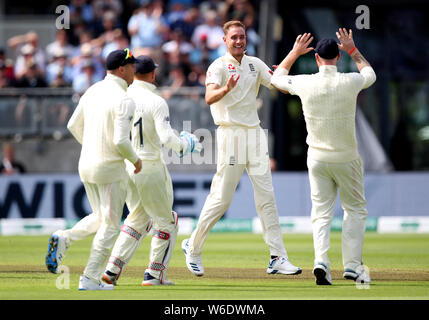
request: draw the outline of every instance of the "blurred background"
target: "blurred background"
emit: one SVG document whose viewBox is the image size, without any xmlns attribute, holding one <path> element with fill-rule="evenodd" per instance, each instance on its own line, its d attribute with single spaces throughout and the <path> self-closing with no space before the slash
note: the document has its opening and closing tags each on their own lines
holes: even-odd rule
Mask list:
<svg viewBox="0 0 429 320">
<path fill-rule="evenodd" d="M 257 56 L 270 66 L 279 63 L 291 49 L 298 33 L 311 32 L 317 41 L 325 37 L 335 38 L 335 31 L 340 27 L 352 28 L 356 45 L 374 68 L 377 75 L 377 82 L 359 95 L 356 126 L 359 149 L 366 166 L 368 202 L 376 216 L 389 215 L 429 216 L 427 201 L 429 177 L 429 14 L 425 1 L 408 0 L 372 1 L 334 1 L 226 0 L 37 0 L 0 0 L 0 138 L 2 145 L 0 212 L 2 218 L 26 216 L 80 217 L 88 207 L 77 200 L 82 191 L 79 187 L 68 196 L 67 186 L 71 183 L 79 186 L 77 171 L 80 147 L 66 129 L 66 124 L 81 96 L 90 85 L 104 78 L 104 59 L 112 50 L 130 47 L 135 56 L 142 54 L 151 55 L 160 66 L 157 70 L 159 93 L 168 101 L 172 127 L 179 132 L 184 129 L 184 121 L 190 121 L 193 131 L 204 127 L 214 134 L 215 126 L 204 98 L 205 71 L 210 63 L 225 53 L 222 26 L 225 21 L 235 19 L 243 21 L 247 28 L 247 54 Z M 258 104 L 262 127 L 269 130 L 271 165 L 281 215 L 310 215 L 309 193 L 306 172 L 306 130 L 299 98 L 263 88 L 260 92 Z M 182 206 L 184 215 L 197 216 L 207 194 L 215 167 L 214 138 L 207 137 L 203 143 L 206 149 L 213 149 L 213 162 L 195 165 L 192 161 L 168 164 L 175 184 L 176 208 Z M 238 209 L 242 200 L 252 196 L 250 182 L 240 181 L 238 196 L 226 216 L 254 216 L 254 209 Z M 290 74 L 318 72 L 313 52 L 298 59 Z M 339 72 L 357 71 L 348 54 L 343 54 L 339 66 Z M 23 173 L 31 180 L 19 180 L 16 176 Z M 44 210 L 53 212 L 41 213 L 44 201 L 50 202 Z M 338 205 L 338 215 L 342 214 Z"/>
</svg>

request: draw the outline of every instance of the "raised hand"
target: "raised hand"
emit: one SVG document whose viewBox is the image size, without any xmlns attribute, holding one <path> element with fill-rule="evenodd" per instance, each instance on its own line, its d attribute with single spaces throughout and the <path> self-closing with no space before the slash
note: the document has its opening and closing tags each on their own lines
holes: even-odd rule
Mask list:
<svg viewBox="0 0 429 320">
<path fill-rule="evenodd" d="M 339 32 L 336 32 L 337 37 L 340 42 L 341 43 L 337 46 L 342 50 L 346 52 L 350 52 L 354 47 L 355 49 L 355 44 L 353 38 L 352 30 L 350 28 L 348 33 L 345 28 L 339 28 Z"/>
<path fill-rule="evenodd" d="M 302 35 L 298 35 L 295 42 L 293 47 L 292 52 L 299 56 L 307 53 L 315 49 L 312 47 L 308 47 L 313 40 L 313 36 L 311 36 L 311 33 L 305 33 Z"/>
<path fill-rule="evenodd" d="M 231 75 L 228 80 L 226 86 L 227 86 L 227 90 L 229 91 L 235 87 L 240 77 L 240 75 L 237 75 L 236 77 L 233 75 Z"/>
</svg>

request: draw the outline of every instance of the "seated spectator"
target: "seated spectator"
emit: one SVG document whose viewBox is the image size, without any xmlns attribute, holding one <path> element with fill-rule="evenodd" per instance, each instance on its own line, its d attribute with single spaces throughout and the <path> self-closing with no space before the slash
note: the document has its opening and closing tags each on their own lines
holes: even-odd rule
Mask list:
<svg viewBox="0 0 429 320">
<path fill-rule="evenodd" d="M 199 13 L 200 13 L 197 7 L 192 7 L 188 9 L 187 9 L 183 17 L 183 18 L 177 20 L 169 25 L 170 29 L 171 30 L 180 29 L 184 35 L 187 41 L 191 41 L 192 36 L 195 29 L 198 25 L 200 22 L 200 18 Z"/>
<path fill-rule="evenodd" d="M 142 0 L 140 8 L 133 14 L 128 23 L 128 32 L 131 37 L 131 49 L 150 47 L 148 48 L 156 48 L 160 47 L 163 41 L 163 35 L 168 32 L 168 28 L 162 16 L 163 10 L 159 2 L 153 2 L 149 0 Z"/>
<path fill-rule="evenodd" d="M 4 143 L 3 146 L 3 159 L 1 164 L 0 165 L 0 173 L 6 175 L 19 174 L 26 173 L 26 170 L 24 166 L 21 162 L 15 160 L 15 153 L 13 145 L 9 143 Z"/>
<path fill-rule="evenodd" d="M 162 49 L 165 54 L 169 54 L 174 52 L 178 52 L 181 54 L 185 55 L 189 55 L 192 51 L 194 48 L 191 43 L 187 42 L 185 38 L 185 37 L 180 29 L 176 29 L 171 32 L 171 40 L 163 44 Z"/>
<path fill-rule="evenodd" d="M 13 81 L 9 78 L 7 76 L 6 66 L 4 62 L 0 60 L 0 88 L 4 88 L 13 87 L 14 85 Z"/>
<path fill-rule="evenodd" d="M 52 61 L 54 58 L 54 54 L 60 49 L 64 52 L 67 58 L 71 58 L 73 54 L 75 48 L 69 42 L 67 33 L 65 29 L 58 29 L 56 35 L 55 41 L 47 45 L 46 50 L 46 54 L 48 63 Z"/>
<path fill-rule="evenodd" d="M 232 20 L 237 20 L 242 21 L 246 28 L 246 30 L 254 27 L 254 18 L 255 12 L 254 8 L 252 4 L 249 0 L 227 0 L 224 7 L 219 11 L 222 17 L 224 22 Z"/>
<path fill-rule="evenodd" d="M 129 47 L 129 41 L 128 39 L 119 28 L 114 31 L 116 32 L 112 34 L 112 39 L 103 39 L 103 42 L 101 56 L 102 60 L 105 61 L 109 53 L 115 50 L 122 50 Z"/>
<path fill-rule="evenodd" d="M 16 87 L 47 87 L 47 84 L 44 78 L 44 76 L 40 69 L 34 61 L 28 59 L 26 67 L 22 76 L 18 79 L 16 83 Z"/>
<path fill-rule="evenodd" d="M 93 64 L 91 60 L 89 59 L 82 62 L 81 67 L 81 71 L 73 80 L 73 89 L 77 94 L 82 95 L 92 84 L 103 79 L 98 78 L 96 74 L 95 73 L 95 69 Z"/>
<path fill-rule="evenodd" d="M 7 59 L 5 55 L 5 50 L 2 48 L 0 48 L 0 63 L 3 67 L 4 68 L 3 73 L 4 71 L 4 76 L 7 78 L 9 83 L 13 84 L 15 80 L 14 69 L 14 61 L 13 63 L 12 59 Z"/>
<path fill-rule="evenodd" d="M 166 23 L 170 26 L 175 22 L 179 20 L 183 20 L 185 15 L 186 9 L 186 8 L 185 4 L 178 0 L 173 0 L 169 2 L 169 11 L 166 15 Z"/>
<path fill-rule="evenodd" d="M 81 52 L 80 56 L 75 57 L 72 61 L 73 73 L 73 78 L 76 78 L 83 71 L 82 67 L 84 63 L 88 60 L 90 60 L 92 65 L 94 69 L 94 75 L 96 79 L 100 79 L 104 78 L 105 74 L 105 68 L 103 63 L 97 54 L 93 54 L 93 48 L 90 43 L 86 43 L 81 46 Z"/>
<path fill-rule="evenodd" d="M 121 1 L 117 0 L 93 0 L 92 5 L 94 12 L 94 18 L 96 22 L 95 34 L 99 35 L 105 31 L 105 26 L 103 26 L 106 18 L 105 13 L 109 12 L 114 15 L 110 18 L 115 22 L 113 28 L 121 28 L 122 26 L 120 19 L 121 15 L 123 11 L 123 6 Z"/>
<path fill-rule="evenodd" d="M 205 18 L 204 24 L 198 26 L 195 30 L 192 37 L 192 42 L 196 48 L 201 48 L 207 45 L 208 49 L 214 53 L 214 58 L 220 56 L 226 51 L 225 46 L 223 39 L 224 33 L 222 28 L 217 23 L 217 14 L 215 10 L 211 10 L 206 13 Z M 206 44 L 204 43 L 206 40 Z"/>
<path fill-rule="evenodd" d="M 70 12 L 70 19 L 74 21 L 81 20 L 85 23 L 90 30 L 94 30 L 95 19 L 93 7 L 89 4 L 87 0 L 71 0 L 69 6 L 68 5 Z"/>
<path fill-rule="evenodd" d="M 46 79 L 49 86 L 54 87 L 63 87 L 69 85 L 71 85 L 73 77 L 73 69 L 69 63 L 65 49 L 61 47 L 57 47 L 53 53 L 53 58 L 52 62 L 47 65 L 46 72 Z"/>
</svg>

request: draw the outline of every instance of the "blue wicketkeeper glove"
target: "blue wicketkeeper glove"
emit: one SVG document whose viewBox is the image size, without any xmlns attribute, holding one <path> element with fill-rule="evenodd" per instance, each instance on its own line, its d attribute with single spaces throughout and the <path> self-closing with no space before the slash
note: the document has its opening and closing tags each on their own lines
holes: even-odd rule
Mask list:
<svg viewBox="0 0 429 320">
<path fill-rule="evenodd" d="M 198 138 L 195 135 L 185 131 L 182 131 L 179 136 L 179 139 L 185 142 L 185 146 L 180 154 L 177 156 L 182 157 L 190 153 L 197 153 L 201 152 L 202 148 L 202 144 L 200 143 Z"/>
</svg>

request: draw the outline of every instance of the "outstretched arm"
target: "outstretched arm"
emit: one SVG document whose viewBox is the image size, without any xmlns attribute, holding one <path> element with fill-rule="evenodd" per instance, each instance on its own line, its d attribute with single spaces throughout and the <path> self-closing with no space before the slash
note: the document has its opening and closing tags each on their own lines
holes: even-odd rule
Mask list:
<svg viewBox="0 0 429 320">
<path fill-rule="evenodd" d="M 353 38 L 352 31 L 350 28 L 348 33 L 345 28 L 339 28 L 339 30 L 336 34 L 338 39 L 339 39 L 340 43 L 338 46 L 340 49 L 348 53 L 354 61 L 359 71 L 361 71 L 364 67 L 369 66 L 370 66 L 369 62 L 365 59 L 361 53 L 356 47 Z"/>
<path fill-rule="evenodd" d="M 300 56 L 309 52 L 313 50 L 313 47 L 308 47 L 313 40 L 313 38 L 310 33 L 305 33 L 305 34 L 297 36 L 296 40 L 292 49 L 282 62 L 278 66 L 275 71 L 271 79 L 271 83 L 275 88 L 284 93 L 293 92 L 291 86 L 291 82 L 287 75 L 292 66 L 295 62 Z"/>
<path fill-rule="evenodd" d="M 373 84 L 376 80 L 376 76 L 374 71 L 368 61 L 367 61 L 356 47 L 353 38 L 352 30 L 350 28 L 348 33 L 345 28 L 339 28 L 339 31 L 335 33 L 340 42 L 337 46 L 342 50 L 348 52 L 351 57 L 355 63 L 361 75 L 363 76 L 364 80 L 362 87 L 363 89 L 367 88 Z"/>
<path fill-rule="evenodd" d="M 295 62 L 300 56 L 305 54 L 313 50 L 314 48 L 312 47 L 308 47 L 311 42 L 313 41 L 313 36 L 312 38 L 311 33 L 305 33 L 302 35 L 298 35 L 292 49 L 282 62 L 279 64 L 278 68 L 282 68 L 287 70 L 289 71 Z"/>
</svg>

